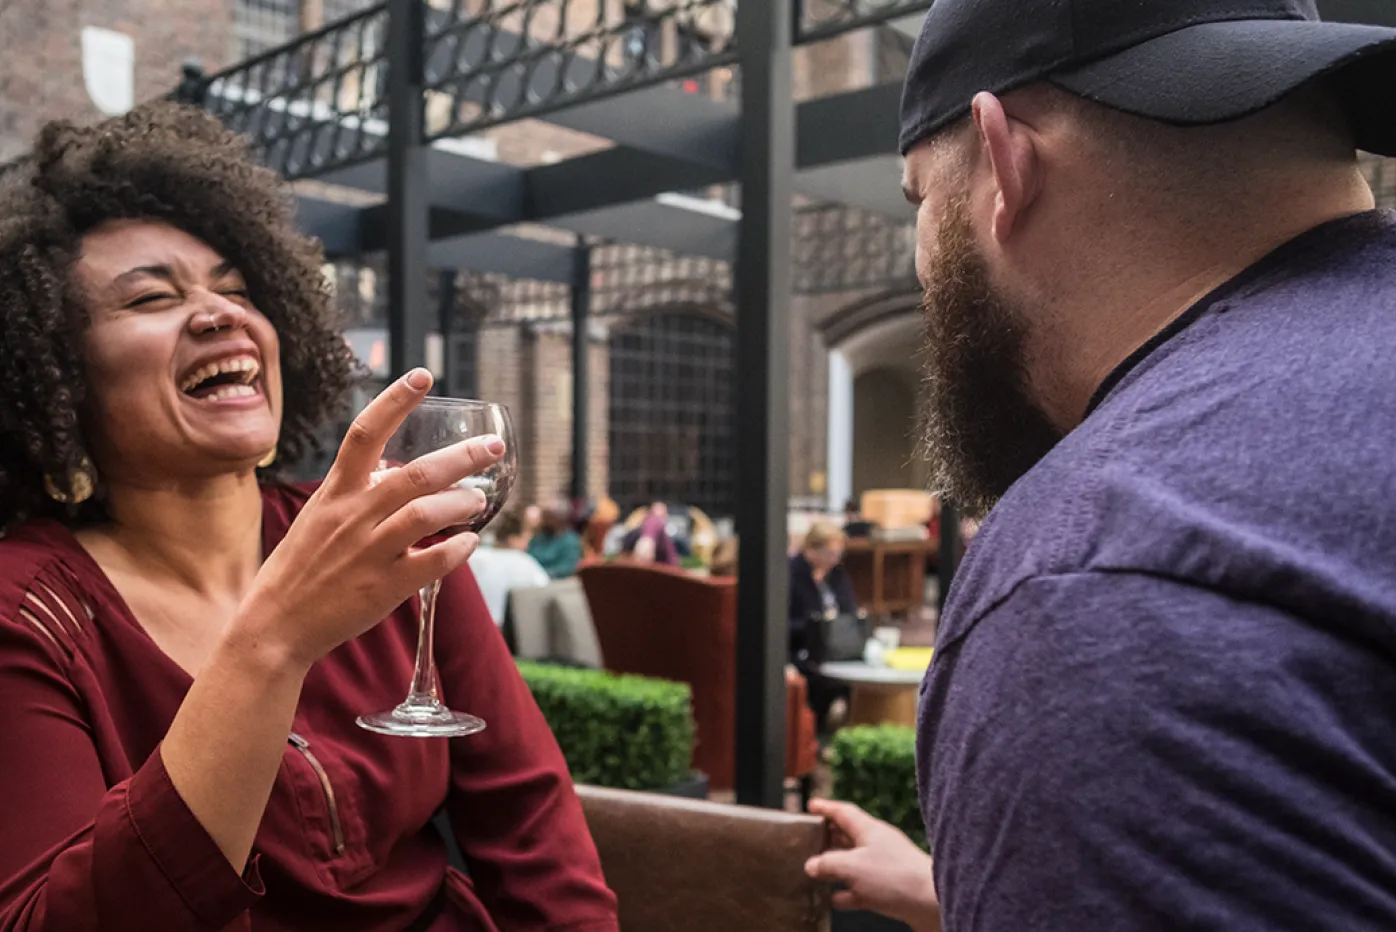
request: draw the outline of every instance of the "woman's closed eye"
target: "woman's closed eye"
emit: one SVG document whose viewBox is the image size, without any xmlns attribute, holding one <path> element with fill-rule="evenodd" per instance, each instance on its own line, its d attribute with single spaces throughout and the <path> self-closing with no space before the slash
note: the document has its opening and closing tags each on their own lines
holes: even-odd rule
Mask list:
<svg viewBox="0 0 1396 932">
<path fill-rule="evenodd" d="M 157 292 L 139 296 L 125 305 L 129 308 L 134 308 L 151 305 L 155 303 L 178 300 L 179 296 L 173 293 L 167 292 Z"/>
</svg>

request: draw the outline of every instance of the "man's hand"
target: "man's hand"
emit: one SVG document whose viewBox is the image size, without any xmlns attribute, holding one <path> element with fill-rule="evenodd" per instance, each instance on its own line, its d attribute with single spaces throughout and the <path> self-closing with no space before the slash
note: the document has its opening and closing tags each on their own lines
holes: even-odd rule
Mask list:
<svg viewBox="0 0 1396 932">
<path fill-rule="evenodd" d="M 852 804 L 813 799 L 809 810 L 831 822 L 836 849 L 808 860 L 805 871 L 811 878 L 845 887 L 834 895 L 833 903 L 836 908 L 869 910 L 904 922 L 917 932 L 941 932 L 940 909 L 934 886 L 931 858 L 902 833 L 891 825 L 876 819 Z"/>
</svg>

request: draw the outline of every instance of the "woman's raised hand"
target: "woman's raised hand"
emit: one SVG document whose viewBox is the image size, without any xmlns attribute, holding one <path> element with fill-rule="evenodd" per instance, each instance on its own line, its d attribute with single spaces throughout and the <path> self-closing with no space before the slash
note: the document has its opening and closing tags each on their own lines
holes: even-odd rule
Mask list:
<svg viewBox="0 0 1396 932">
<path fill-rule="evenodd" d="M 291 660 L 309 665 L 339 645 L 370 629 L 422 586 L 464 565 L 479 542 L 476 534 L 462 533 L 420 549 L 415 544 L 449 527 L 463 524 L 486 507 L 483 493 L 456 484 L 495 462 L 505 450 L 500 437 L 482 436 L 433 452 L 401 467 L 379 473 L 384 446 L 429 390 L 433 380 L 427 371 L 418 368 L 382 391 L 354 420 L 322 485 L 302 509 L 281 544 L 267 557 L 234 623 L 250 627 L 259 640 L 277 645 Z"/>
</svg>

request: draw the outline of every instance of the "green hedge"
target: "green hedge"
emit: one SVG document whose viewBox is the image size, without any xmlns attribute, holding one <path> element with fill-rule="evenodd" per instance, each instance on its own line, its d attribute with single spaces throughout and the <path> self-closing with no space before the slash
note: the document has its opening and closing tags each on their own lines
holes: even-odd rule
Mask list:
<svg viewBox="0 0 1396 932">
<path fill-rule="evenodd" d="M 894 725 L 849 728 L 838 731 L 833 738 L 830 758 L 834 797 L 856 804 L 874 816 L 898 827 L 922 847 L 926 847 L 924 827 L 918 806 L 916 779 L 915 730 L 909 727 Z"/>
<path fill-rule="evenodd" d="M 556 667 L 520 661 L 519 668 L 564 754 L 574 780 L 582 784 L 632 790 L 658 790 L 673 787 L 688 777 L 694 744 L 694 726 L 689 685 L 632 676 L 617 676 L 599 671 Z"/>
</svg>

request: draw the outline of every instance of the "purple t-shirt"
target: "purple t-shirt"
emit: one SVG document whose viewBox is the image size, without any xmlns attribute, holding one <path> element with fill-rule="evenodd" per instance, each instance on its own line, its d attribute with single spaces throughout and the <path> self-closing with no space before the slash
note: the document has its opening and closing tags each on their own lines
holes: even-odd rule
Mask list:
<svg viewBox="0 0 1396 932">
<path fill-rule="evenodd" d="M 1396 930 L 1396 214 L 1368 213 L 1325 225 L 1298 238 L 1215 292 L 1126 362 L 1102 387 L 1085 422 L 1012 489 L 985 523 L 954 586 L 923 693 L 919 720 L 921 798 L 948 932 L 1060 932 L 1192 929 Z"/>
</svg>

